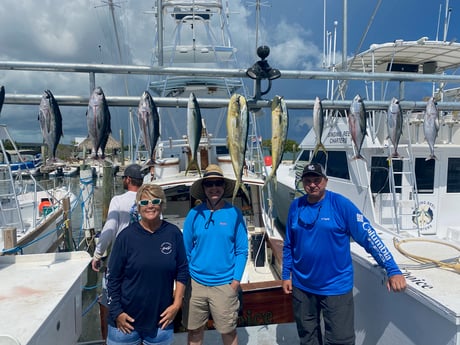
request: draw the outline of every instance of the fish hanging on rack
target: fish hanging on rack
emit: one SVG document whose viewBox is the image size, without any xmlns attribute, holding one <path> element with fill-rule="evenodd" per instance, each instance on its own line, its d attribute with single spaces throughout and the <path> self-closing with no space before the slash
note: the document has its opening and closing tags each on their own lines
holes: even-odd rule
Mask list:
<svg viewBox="0 0 460 345">
<path fill-rule="evenodd" d="M 434 147 L 439 129 L 440 125 L 439 124 L 439 113 L 434 97 L 430 97 L 427 103 L 424 118 L 423 126 L 425 138 L 429 146 L 430 150 L 430 155 L 425 160 L 437 159 L 434 153 Z"/>
<path fill-rule="evenodd" d="M 143 140 L 145 148 L 149 154 L 149 158 L 144 165 L 147 166 L 154 163 L 155 159 L 155 148 L 160 135 L 160 120 L 157 108 L 149 92 L 148 91 L 144 91 L 141 97 L 138 108 L 138 118 L 139 130 L 142 135 Z"/>
<path fill-rule="evenodd" d="M 361 149 L 366 135 L 367 117 L 365 108 L 364 103 L 362 99 L 359 94 L 354 97 L 350 107 L 350 111 L 348 115 L 348 123 L 351 136 L 355 147 L 356 153 L 352 159 L 365 159 L 361 154 Z"/>
<path fill-rule="evenodd" d="M 270 173 L 267 179 L 264 184 L 266 185 L 269 181 L 273 180 L 276 188 L 276 172 L 281 162 L 285 148 L 287 139 L 288 125 L 288 112 L 284 98 L 280 96 L 275 96 L 272 101 L 271 105 L 272 115 L 272 131 L 271 146 L 272 164 L 272 168 Z"/>
<path fill-rule="evenodd" d="M 101 148 L 101 158 L 105 159 L 105 149 L 111 130 L 111 117 L 106 99 L 103 91 L 101 87 L 96 87 L 93 91 L 90 97 L 88 108 L 86 113 L 87 125 L 89 137 L 92 143 L 92 157 L 98 160 L 98 152 Z"/>
<path fill-rule="evenodd" d="M 39 108 L 38 118 L 40 125 L 43 138 L 48 148 L 48 153 L 50 156 L 51 161 L 56 162 L 56 151 L 60 140 L 63 135 L 62 116 L 57 102 L 50 90 L 45 90 L 42 96 Z"/>
<path fill-rule="evenodd" d="M 191 153 L 191 157 L 186 169 L 185 176 L 192 167 L 196 167 L 198 171 L 201 177 L 201 172 L 200 167 L 197 160 L 197 156 L 198 148 L 200 143 L 203 126 L 202 121 L 201 113 L 199 105 L 194 93 L 190 93 L 187 109 L 187 138 Z"/>
<path fill-rule="evenodd" d="M 313 159 L 316 155 L 320 149 L 327 155 L 327 151 L 325 147 L 322 142 L 322 137 L 324 125 L 324 114 L 321 101 L 318 96 L 316 97 L 313 109 L 313 127 L 316 137 L 316 144 L 312 156 Z"/>
<path fill-rule="evenodd" d="M 400 138 L 402 134 L 403 116 L 399 101 L 399 100 L 393 97 L 387 111 L 387 125 L 388 137 L 393 147 L 393 153 L 389 156 L 395 158 L 400 156 L 397 150 Z"/>
<path fill-rule="evenodd" d="M 0 114 L 2 109 L 4 103 L 5 93 L 5 89 L 3 85 L 0 88 Z"/>
<path fill-rule="evenodd" d="M 232 203 L 234 201 L 240 188 L 241 188 L 249 203 L 250 199 L 249 192 L 242 181 L 243 169 L 244 169 L 248 135 L 249 123 L 249 114 L 246 100 L 244 96 L 237 94 L 233 94 L 230 99 L 228 106 L 227 121 L 228 146 L 234 173 L 236 178 L 236 182 L 232 199 Z"/>
</svg>

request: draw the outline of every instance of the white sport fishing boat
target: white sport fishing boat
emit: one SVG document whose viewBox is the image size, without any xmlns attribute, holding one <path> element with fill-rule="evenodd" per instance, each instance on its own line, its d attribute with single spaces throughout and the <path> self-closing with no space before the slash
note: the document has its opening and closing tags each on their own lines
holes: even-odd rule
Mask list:
<svg viewBox="0 0 460 345">
<path fill-rule="evenodd" d="M 5 147 L 7 140 L 14 145 L 14 152 L 18 151 L 5 125 L 0 125 L 0 153 L 6 158 L 0 166 L 0 255 L 9 254 L 36 254 L 56 251 L 62 242 L 66 226 L 65 221 L 70 215 L 70 210 L 76 201 L 76 197 L 67 186 L 61 186 L 44 188 L 36 180 L 32 171 L 26 176 L 28 169 L 22 170 L 22 174 L 15 174 L 11 167 Z M 67 198 L 68 202 L 69 212 L 64 213 L 64 202 Z"/>
<path fill-rule="evenodd" d="M 187 212 L 195 205 L 189 194 L 189 187 L 198 179 L 209 164 L 218 164 L 222 169 L 226 177 L 236 179 L 232 163 L 237 157 L 231 155 L 227 141 L 226 118 L 228 108 L 210 109 L 199 102 L 201 98 L 217 97 L 229 99 L 242 85 L 242 79 L 218 77 L 217 73 L 215 77 L 170 76 L 149 83 L 150 90 L 162 97 L 188 97 L 193 103 L 193 94 L 201 111 L 201 130 L 189 128 L 199 124 L 187 123 L 187 109 L 177 109 L 159 108 L 159 114 L 162 132 L 156 147 L 155 159 L 155 178 L 152 182 L 160 185 L 165 189 L 168 200 L 164 218 L 182 228 Z M 264 166 L 261 148 L 253 138 L 257 138 L 255 116 L 250 113 L 246 162 L 251 162 L 250 167 L 244 170 L 242 180 L 250 192 L 250 199 L 249 203 L 240 189 L 233 203 L 241 209 L 247 222 L 250 253 L 242 283 L 243 295 L 243 310 L 239 322 L 239 326 L 245 326 L 274 323 L 293 322 L 290 297 L 282 294 L 280 276 L 282 238 L 273 227 L 273 220 L 268 217 L 268 206 L 269 190 L 264 187 Z M 155 65 L 169 67 L 199 66 L 208 68 L 231 67 L 236 63 L 235 52 L 228 34 L 226 12 L 221 0 L 162 0 L 159 5 L 157 18 L 163 18 L 164 24 L 160 22 L 158 27 Z M 195 155 L 198 165 L 187 170 L 192 159 Z M 165 133 L 171 126 L 175 133 Z M 193 152 L 193 143 L 197 143 L 196 152 Z M 169 32 L 173 33 L 170 38 L 165 35 Z M 246 145 L 243 140 L 237 145 Z M 220 42 L 212 38 L 223 38 Z M 217 33 L 213 32 L 215 28 L 221 31 Z M 239 90 L 243 95 L 245 90 Z M 169 30 L 162 30 L 163 26 Z"/>
<path fill-rule="evenodd" d="M 339 110 L 332 101 L 323 100 L 324 116 L 324 129 L 312 128 L 301 142 L 299 155 L 295 163 L 283 163 L 278 170 L 278 185 L 273 199 L 280 223 L 285 224 L 290 202 L 304 191 L 298 178 L 306 162 L 320 162 L 326 167 L 329 190 L 343 194 L 355 203 L 371 221 L 407 278 L 408 287 L 405 293 L 391 294 L 386 290 L 384 274 L 373 259 L 357 243 L 351 243 L 355 274 L 355 319 L 357 344 L 406 344 L 410 345 L 449 344 L 460 344 L 460 230 L 457 206 L 460 202 L 460 133 L 458 113 L 459 88 L 448 90 L 441 88 L 434 89 L 433 95 L 422 95 L 419 101 L 413 102 L 401 99 L 402 119 L 402 132 L 397 149 L 400 157 L 393 157 L 396 150 L 389 137 L 393 134 L 387 125 L 388 110 L 391 100 L 364 102 L 368 114 L 366 135 L 361 148 L 355 146 L 352 139 L 353 132 L 345 115 L 349 113 L 350 101 Z M 400 84 L 398 98 L 404 97 L 410 74 L 415 80 L 424 73 L 447 73 L 460 64 L 460 43 L 431 41 L 424 38 L 417 41 L 400 41 L 372 45 L 370 49 L 358 55 L 348 63 L 350 71 L 373 72 L 383 75 L 387 72 L 401 72 L 401 79 L 394 73 L 392 79 Z M 424 137 L 425 109 L 431 96 L 436 97 L 438 110 L 434 112 L 439 118 L 439 129 L 434 145 L 435 160 Z M 320 136 L 327 152 L 321 150 L 314 156 L 315 148 L 320 141 Z M 373 82 L 369 95 L 379 94 Z M 427 128 L 427 138 L 436 131 L 433 126 Z M 358 150 L 365 159 L 354 159 Z"/>
</svg>

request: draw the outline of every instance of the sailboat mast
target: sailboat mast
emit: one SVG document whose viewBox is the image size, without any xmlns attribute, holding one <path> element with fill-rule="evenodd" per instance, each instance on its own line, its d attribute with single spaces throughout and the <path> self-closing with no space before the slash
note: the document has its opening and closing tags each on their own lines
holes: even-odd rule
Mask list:
<svg viewBox="0 0 460 345">
<path fill-rule="evenodd" d="M 163 33 L 163 4 L 162 0 L 157 0 L 157 34 L 158 36 L 157 41 L 158 39 L 157 46 L 158 50 L 157 51 L 158 60 L 158 64 L 160 67 L 164 65 L 163 48 L 163 38 L 164 40 Z"/>
<path fill-rule="evenodd" d="M 347 12 L 348 4 L 348 0 L 343 0 L 343 41 L 342 60 L 342 66 L 344 66 L 346 70 L 348 70 L 348 66 L 346 62 L 347 58 L 347 22 L 348 10 Z"/>
</svg>

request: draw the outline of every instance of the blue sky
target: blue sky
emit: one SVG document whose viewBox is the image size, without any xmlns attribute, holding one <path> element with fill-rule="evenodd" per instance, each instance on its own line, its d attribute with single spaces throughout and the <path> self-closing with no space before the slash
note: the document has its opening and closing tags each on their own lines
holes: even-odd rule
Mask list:
<svg viewBox="0 0 460 345">
<path fill-rule="evenodd" d="M 0 60 L 9 60 L 117 64 L 119 60 L 114 40 L 112 20 L 108 9 L 101 0 L 79 0 L 69 1 L 2 0 L 3 11 L 0 17 Z M 272 49 L 268 60 L 271 66 L 280 69 L 318 70 L 321 66 L 323 47 L 323 0 L 262 0 L 260 23 L 259 45 L 267 45 Z M 363 41 L 360 51 L 367 49 L 373 43 L 391 42 L 397 39 L 414 40 L 424 36 L 435 39 L 437 34 L 439 10 L 442 11 L 438 37 L 442 40 L 443 34 L 445 0 L 422 1 L 418 0 L 384 0 L 381 4 Z M 150 63 L 153 40 L 154 21 L 151 14 L 145 13 L 152 8 L 153 0 L 127 0 L 117 2 L 116 13 L 124 63 L 146 65 Z M 0 71 L 0 84 L 4 85 L 7 93 L 20 93 L 41 94 L 45 88 L 58 95 L 89 95 L 88 75 L 81 75 Z M 255 1 L 230 0 L 230 28 L 238 54 L 240 67 L 247 68 L 256 61 L 255 24 Z M 37 106 L 21 106 L 5 105 L 1 114 L 0 122 L 6 124 L 16 141 L 41 142 Z M 348 36 L 347 55 L 351 57 L 357 50 L 379 0 L 348 0 Z M 325 97 L 325 82 L 301 81 L 288 81 L 280 79 L 273 82 L 272 90 L 265 98 L 271 98 L 275 93 L 289 99 L 312 99 L 316 96 Z M 83 137 L 87 135 L 85 115 L 86 107 L 62 107 L 64 135 L 62 143 L 69 143 L 76 137 Z M 343 48 L 342 39 L 342 0 L 327 0 L 327 30 L 332 31 L 337 20 L 337 60 L 341 58 Z M 311 110 L 290 112 L 289 138 L 300 141 L 311 124 Z M 108 95 L 125 95 L 124 81 L 121 77 L 97 76 L 96 84 L 101 85 Z M 460 39 L 460 0 L 450 0 L 451 16 L 447 40 Z M 111 108 L 113 136 L 118 139 L 120 128 L 127 132 L 128 114 L 126 108 Z M 147 78 L 136 77 L 129 80 L 131 95 L 140 95 L 147 85 Z M 270 118 L 265 114 L 258 125 L 265 137 L 269 137 Z M 253 82 L 247 81 L 250 89 Z"/>
</svg>

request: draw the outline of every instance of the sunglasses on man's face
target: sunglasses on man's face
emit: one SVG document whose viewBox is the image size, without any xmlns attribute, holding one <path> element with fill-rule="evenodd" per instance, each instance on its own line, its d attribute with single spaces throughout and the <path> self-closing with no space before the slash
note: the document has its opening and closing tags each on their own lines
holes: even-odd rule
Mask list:
<svg viewBox="0 0 460 345">
<path fill-rule="evenodd" d="M 141 206 L 147 206 L 150 202 L 153 205 L 160 205 L 162 203 L 162 199 L 158 198 L 154 198 L 150 200 L 148 199 L 139 200 L 138 205 Z"/>
<path fill-rule="evenodd" d="M 223 180 L 207 180 L 202 183 L 204 187 L 211 187 L 215 186 L 220 187 L 224 186 L 225 181 Z"/>
</svg>

